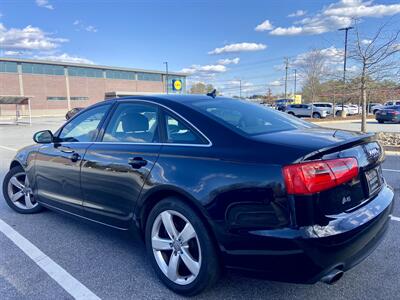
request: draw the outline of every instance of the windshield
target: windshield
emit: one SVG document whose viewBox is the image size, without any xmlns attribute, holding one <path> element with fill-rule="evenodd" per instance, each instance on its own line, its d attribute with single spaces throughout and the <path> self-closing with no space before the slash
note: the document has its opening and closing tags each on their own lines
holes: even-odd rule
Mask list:
<svg viewBox="0 0 400 300">
<path fill-rule="evenodd" d="M 261 105 L 233 99 L 215 99 L 205 101 L 193 102 L 191 106 L 227 127 L 232 129 L 237 132 L 247 135 L 255 135 L 273 132 L 316 127 L 315 125 L 296 118 Z"/>
</svg>

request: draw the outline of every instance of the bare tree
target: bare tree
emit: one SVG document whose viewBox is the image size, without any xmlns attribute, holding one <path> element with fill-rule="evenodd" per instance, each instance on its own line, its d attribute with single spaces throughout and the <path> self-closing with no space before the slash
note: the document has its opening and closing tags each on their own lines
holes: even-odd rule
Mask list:
<svg viewBox="0 0 400 300">
<path fill-rule="evenodd" d="M 400 43 L 399 45 L 400 30 L 398 29 L 390 31 L 388 27 L 388 23 L 384 23 L 377 31 L 371 39 L 361 38 L 360 35 L 358 25 L 356 25 L 356 39 L 354 44 L 350 51 L 350 57 L 358 66 L 360 70 L 359 79 L 359 89 L 362 106 L 362 120 L 361 131 L 366 132 L 367 100 L 367 95 L 368 83 L 370 79 L 381 80 L 386 77 L 391 76 L 397 72 L 399 68 L 398 60 L 396 60 L 396 54 L 400 53 Z"/>
<path fill-rule="evenodd" d="M 294 63 L 299 70 L 300 75 L 303 77 L 303 94 L 309 95 L 309 99 L 312 103 L 318 100 L 318 95 L 320 94 L 321 82 L 322 78 L 326 71 L 326 57 L 320 49 L 313 49 L 313 50 L 305 54 Z"/>
<path fill-rule="evenodd" d="M 207 85 L 203 83 L 199 82 L 198 83 L 194 83 L 191 87 L 189 91 L 190 94 L 205 94 L 210 92 L 214 90 L 214 88 L 212 84 L 207 84 Z"/>
</svg>

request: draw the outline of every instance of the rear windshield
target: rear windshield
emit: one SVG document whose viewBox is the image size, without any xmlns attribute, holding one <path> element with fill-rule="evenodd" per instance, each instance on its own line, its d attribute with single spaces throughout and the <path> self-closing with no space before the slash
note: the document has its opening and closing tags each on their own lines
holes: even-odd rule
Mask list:
<svg viewBox="0 0 400 300">
<path fill-rule="evenodd" d="M 247 135 L 255 135 L 269 133 L 273 132 L 316 127 L 316 126 L 312 124 L 291 116 L 285 113 L 280 112 L 262 105 L 250 103 L 246 101 L 231 99 L 214 99 L 210 100 L 192 102 L 192 106 L 196 109 L 212 118 L 225 126 L 230 128 L 239 133 Z"/>
</svg>

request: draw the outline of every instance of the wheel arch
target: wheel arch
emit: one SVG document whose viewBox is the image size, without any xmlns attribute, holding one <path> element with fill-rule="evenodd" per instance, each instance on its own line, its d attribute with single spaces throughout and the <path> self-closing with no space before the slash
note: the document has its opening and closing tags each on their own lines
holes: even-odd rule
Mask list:
<svg viewBox="0 0 400 300">
<path fill-rule="evenodd" d="M 147 219 L 153 207 L 162 200 L 168 197 L 175 197 L 185 202 L 189 206 L 190 206 L 203 222 L 208 231 L 211 238 L 218 252 L 220 252 L 219 244 L 209 219 L 208 219 L 206 211 L 199 205 L 198 201 L 185 191 L 178 189 L 174 187 L 166 186 L 168 187 L 160 187 L 154 190 L 147 192 L 145 196 L 141 199 L 140 203 L 135 210 L 136 224 L 142 237 L 144 237 L 145 230 Z"/>
<path fill-rule="evenodd" d="M 10 169 L 15 168 L 15 167 L 20 166 L 23 168 L 23 166 L 19 161 L 14 159 L 11 163 L 10 166 L 9 170 Z"/>
</svg>

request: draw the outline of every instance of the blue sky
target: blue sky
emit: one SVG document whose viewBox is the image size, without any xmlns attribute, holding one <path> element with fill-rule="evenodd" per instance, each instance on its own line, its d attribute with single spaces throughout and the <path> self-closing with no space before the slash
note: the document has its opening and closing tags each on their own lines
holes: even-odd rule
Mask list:
<svg viewBox="0 0 400 300">
<path fill-rule="evenodd" d="M 285 56 L 294 62 L 299 55 L 315 48 L 325 49 L 328 56 L 340 56 L 343 46 L 343 33 L 336 30 L 341 27 L 351 25 L 353 17 L 360 20 L 360 30 L 367 39 L 385 20 L 400 28 L 400 2 L 389 0 L 366 1 L 358 0 L 305 1 L 301 0 L 279 1 L 194 0 L 180 1 L 156 0 L 106 1 L 2 0 L 0 4 L 0 56 L 42 58 L 86 62 L 107 65 L 153 69 L 164 69 L 163 62 L 168 61 L 171 70 L 188 72 L 192 82 L 199 80 L 212 83 L 229 93 L 236 93 L 239 78 L 246 93 L 261 92 L 270 87 L 275 92 L 282 90 L 282 64 Z"/>
</svg>

